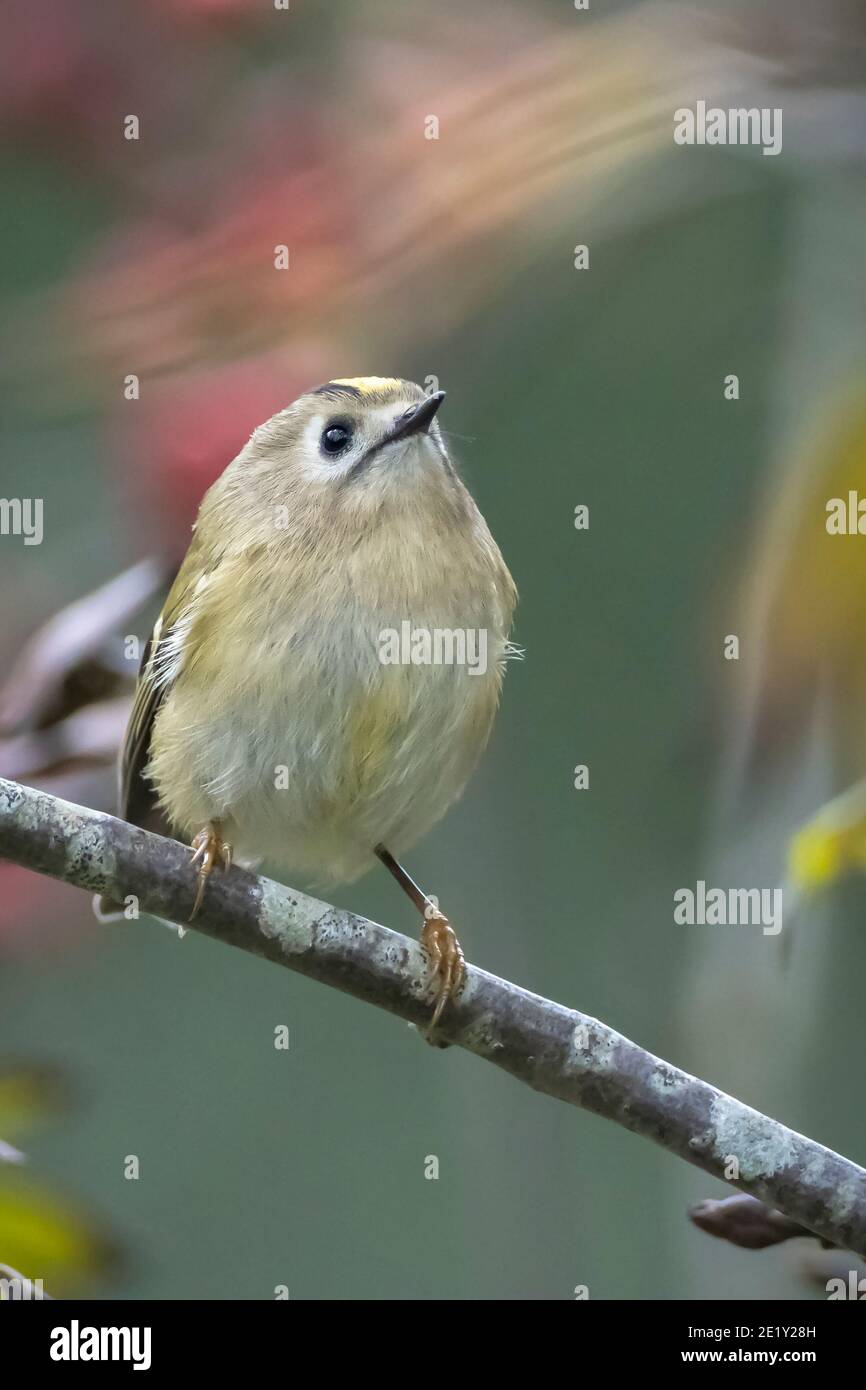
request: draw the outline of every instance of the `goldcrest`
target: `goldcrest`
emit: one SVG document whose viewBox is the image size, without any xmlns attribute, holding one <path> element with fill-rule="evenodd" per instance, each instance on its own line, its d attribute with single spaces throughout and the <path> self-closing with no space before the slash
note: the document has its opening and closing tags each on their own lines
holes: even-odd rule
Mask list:
<svg viewBox="0 0 866 1390">
<path fill-rule="evenodd" d="M 154 809 L 191 845 L 198 876 L 193 914 L 198 910 L 212 869 L 235 858 L 318 884 L 351 881 L 380 858 L 424 915 L 422 942 L 430 960 L 435 1022 L 463 982 L 464 959 L 450 922 L 403 870 L 397 859 L 433 826 L 462 791 L 488 740 L 500 694 L 516 590 L 499 549 L 450 458 L 437 418 L 445 392 L 428 393 L 406 380 L 371 377 L 334 380 L 302 396 L 259 428 L 203 498 L 191 543 L 145 652 L 122 756 L 121 813 L 134 823 L 150 823 Z"/>
</svg>

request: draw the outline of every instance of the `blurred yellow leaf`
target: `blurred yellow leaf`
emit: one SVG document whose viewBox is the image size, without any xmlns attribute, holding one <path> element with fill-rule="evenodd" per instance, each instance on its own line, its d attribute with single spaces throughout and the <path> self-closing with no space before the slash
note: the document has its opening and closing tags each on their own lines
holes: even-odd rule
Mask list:
<svg viewBox="0 0 866 1390">
<path fill-rule="evenodd" d="M 114 1250 L 88 1219 L 66 1202 L 39 1186 L 20 1180 L 17 1172 L 10 1169 L 0 1185 L 0 1262 L 32 1280 L 41 1279 L 48 1293 L 96 1274 L 114 1260 Z"/>
<path fill-rule="evenodd" d="M 789 876 L 796 890 L 814 892 L 833 883 L 847 872 L 866 870 L 866 782 L 859 782 L 825 806 L 793 836 L 789 846 L 788 857 Z"/>
<path fill-rule="evenodd" d="M 116 1256 L 115 1249 L 92 1221 L 64 1199 L 24 1176 L 16 1165 L 24 1159 L 11 1145 L 0 1143 L 0 1266 L 7 1275 L 16 1273 L 28 1280 L 41 1281 L 46 1293 L 77 1287 L 84 1280 L 105 1268 Z M 61 1070 L 35 1064 L 6 1062 L 0 1065 L 0 1136 L 18 1135 L 62 1111 L 69 1091 Z"/>
</svg>

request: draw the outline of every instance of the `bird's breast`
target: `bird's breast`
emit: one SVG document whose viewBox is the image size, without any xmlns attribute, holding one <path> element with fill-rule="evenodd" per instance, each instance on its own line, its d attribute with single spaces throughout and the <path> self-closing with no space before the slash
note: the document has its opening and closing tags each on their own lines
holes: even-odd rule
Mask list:
<svg viewBox="0 0 866 1390">
<path fill-rule="evenodd" d="M 177 822 L 196 827 L 211 818 L 231 825 L 241 853 L 329 877 L 351 878 L 365 866 L 373 845 L 383 840 L 396 852 L 424 834 L 461 791 L 486 742 L 498 701 L 510 613 L 497 599 L 496 587 L 456 573 L 427 592 L 412 563 L 407 570 L 372 575 L 367 564 L 363 584 L 347 563 L 299 581 L 298 567 L 250 585 L 248 573 L 236 574 L 232 599 L 220 617 L 219 588 L 208 591 L 209 608 L 193 624 L 195 659 L 184 663 L 155 729 L 154 781 Z"/>
</svg>

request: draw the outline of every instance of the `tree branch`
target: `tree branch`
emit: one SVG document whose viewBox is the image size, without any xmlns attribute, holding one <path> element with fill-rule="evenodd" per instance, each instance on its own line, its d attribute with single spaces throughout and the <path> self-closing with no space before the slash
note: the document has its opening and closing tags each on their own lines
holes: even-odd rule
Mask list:
<svg viewBox="0 0 866 1390">
<path fill-rule="evenodd" d="M 491 1062 L 541 1092 L 606 1117 L 777 1209 L 792 1221 L 833 1244 L 866 1254 L 866 1170 L 651 1054 L 597 1020 L 536 995 L 470 965 L 461 1000 L 447 1008 L 436 1034 Z M 431 1017 L 423 954 L 417 943 L 361 917 L 236 868 L 210 879 L 195 930 L 273 961 L 384 1009 L 423 1028 Z M 122 901 L 133 894 L 143 911 L 185 926 L 193 905 L 195 882 L 185 847 L 98 812 L 71 805 L 48 794 L 0 778 L 0 858 Z M 737 1160 L 739 1177 L 728 1180 L 732 1157 Z"/>
</svg>

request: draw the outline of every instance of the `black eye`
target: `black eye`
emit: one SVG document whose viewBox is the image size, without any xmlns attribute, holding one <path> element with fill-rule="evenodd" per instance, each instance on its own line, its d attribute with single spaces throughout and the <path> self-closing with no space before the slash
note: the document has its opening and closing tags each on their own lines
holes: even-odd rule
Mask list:
<svg viewBox="0 0 866 1390">
<path fill-rule="evenodd" d="M 351 442 L 354 432 L 354 427 L 350 421 L 344 420 L 331 420 L 325 428 L 321 436 L 320 444 L 322 452 L 331 456 L 336 456 L 345 450 Z"/>
</svg>

